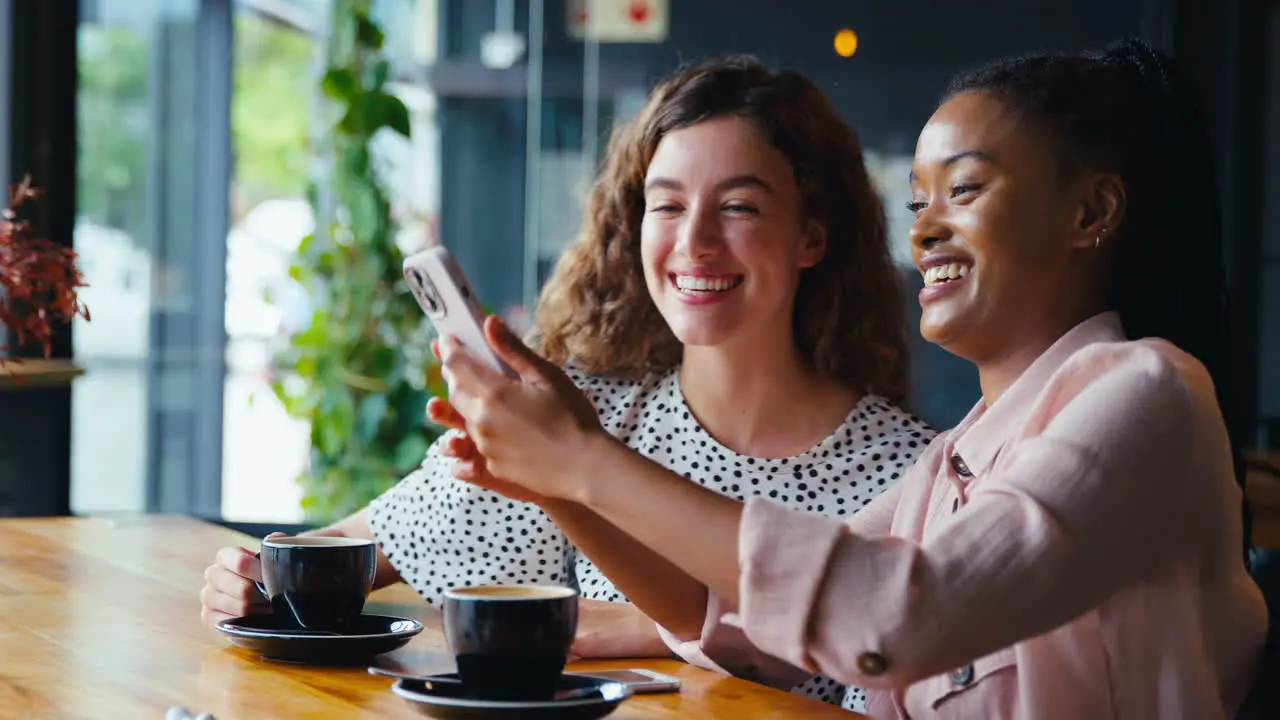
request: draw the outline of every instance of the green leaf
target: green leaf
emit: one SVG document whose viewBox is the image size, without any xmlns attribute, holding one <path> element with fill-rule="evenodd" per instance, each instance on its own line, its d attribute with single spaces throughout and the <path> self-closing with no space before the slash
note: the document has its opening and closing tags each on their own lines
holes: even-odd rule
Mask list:
<svg viewBox="0 0 1280 720">
<path fill-rule="evenodd" d="M 429 447 L 427 439 L 420 433 L 415 432 L 404 437 L 395 447 L 393 459 L 393 463 L 398 471 L 402 473 L 407 473 L 417 468 L 423 460 Z"/>
<path fill-rule="evenodd" d="M 379 193 L 366 179 L 352 183 L 347 201 L 347 207 L 351 217 L 351 229 L 358 240 L 367 242 L 380 232 L 382 224 L 385 219 L 379 200 Z"/>
<path fill-rule="evenodd" d="M 342 170 L 353 178 L 363 178 L 369 170 L 369 153 L 367 148 L 363 145 L 358 145 L 345 149 L 342 154 Z"/>
<path fill-rule="evenodd" d="M 375 51 L 382 48 L 385 38 L 384 34 L 372 21 L 367 15 L 359 15 L 356 17 L 357 39 L 358 44 Z"/>
<path fill-rule="evenodd" d="M 385 85 L 389 78 L 390 72 L 390 63 L 384 59 L 379 59 L 374 65 L 371 73 L 372 77 L 372 87 L 376 90 L 381 90 Z"/>
<path fill-rule="evenodd" d="M 358 92 L 358 82 L 354 72 L 349 68 L 331 67 L 326 72 L 321 82 L 322 90 L 326 96 L 341 101 L 346 101 Z"/>
<path fill-rule="evenodd" d="M 310 348 L 321 347 L 325 345 L 327 341 L 326 335 L 322 329 L 323 325 L 320 314 L 316 312 L 313 316 L 312 325 L 306 330 L 294 336 L 293 341 L 293 346 L 301 348 Z"/>
<path fill-rule="evenodd" d="M 357 411 L 357 436 L 366 443 L 372 442 L 377 435 L 380 426 L 387 413 L 388 405 L 387 395 L 383 393 L 372 393 L 362 398 Z"/>
<path fill-rule="evenodd" d="M 346 110 L 338 125 L 338 129 L 350 136 L 363 142 L 376 128 L 375 118 L 377 111 L 377 100 L 371 99 L 380 94 L 376 92 L 360 91 L 348 98 Z"/>
<path fill-rule="evenodd" d="M 408 110 L 403 101 L 393 95 L 378 93 L 372 105 L 375 109 L 373 113 L 374 129 L 382 127 L 388 127 L 407 138 L 411 136 L 411 123 Z"/>
<path fill-rule="evenodd" d="M 369 363 L 369 374 L 382 379 L 389 384 L 397 383 L 403 378 L 403 355 L 397 348 L 383 346 L 372 350 Z"/>
<path fill-rule="evenodd" d="M 352 103 L 347 108 L 342 118 L 338 124 L 337 129 L 349 135 L 355 136 L 359 136 L 367 134 L 367 121 L 364 117 L 364 106 L 359 103 Z"/>
<path fill-rule="evenodd" d="M 313 441 L 322 452 L 328 455 L 336 455 L 340 453 L 344 439 L 334 422 L 326 422 L 324 417 L 319 417 L 320 422 L 314 426 Z"/>
<path fill-rule="evenodd" d="M 318 445 L 321 452 L 331 457 L 341 456 L 344 447 L 353 430 L 354 414 L 352 399 L 344 386 L 336 386 L 325 389 L 317 411 L 320 422 L 318 426 Z"/>
<path fill-rule="evenodd" d="M 361 93 L 351 98 L 346 112 L 339 124 L 341 130 L 352 136 L 367 137 L 383 127 L 388 127 L 406 137 L 411 136 L 411 125 L 408 109 L 398 97 L 379 91 L 370 91 Z"/>
<path fill-rule="evenodd" d="M 334 254 L 331 252 L 324 252 L 319 255 L 316 260 L 316 268 L 317 272 L 326 277 L 330 276 L 334 269 Z"/>
</svg>

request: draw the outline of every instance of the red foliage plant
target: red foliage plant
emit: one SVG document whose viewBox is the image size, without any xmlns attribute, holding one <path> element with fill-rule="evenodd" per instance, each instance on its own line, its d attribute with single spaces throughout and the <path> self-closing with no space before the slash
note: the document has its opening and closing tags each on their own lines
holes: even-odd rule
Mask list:
<svg viewBox="0 0 1280 720">
<path fill-rule="evenodd" d="M 47 240 L 31 237 L 30 223 L 18 217 L 17 210 L 22 204 L 38 197 L 40 192 L 27 177 L 11 191 L 8 206 L 0 216 L 0 296 L 0 322 L 15 334 L 19 345 L 34 343 L 41 345 L 46 359 L 51 355 L 51 345 L 56 325 L 69 323 L 78 315 L 89 321 L 89 310 L 79 302 L 78 289 L 87 286 L 76 263 L 78 256 L 72 249 Z"/>
</svg>

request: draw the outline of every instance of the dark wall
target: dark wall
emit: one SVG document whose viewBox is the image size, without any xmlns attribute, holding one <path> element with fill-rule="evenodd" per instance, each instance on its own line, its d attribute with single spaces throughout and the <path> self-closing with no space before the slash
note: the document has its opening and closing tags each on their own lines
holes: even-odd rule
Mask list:
<svg viewBox="0 0 1280 720">
<path fill-rule="evenodd" d="M 1270 363 L 1262 368 L 1259 413 L 1265 422 L 1262 440 L 1274 448 L 1280 448 L 1280 2 L 1273 11 L 1269 29 L 1271 42 L 1269 62 L 1265 65 L 1272 71 L 1268 81 L 1267 135 L 1265 205 L 1267 214 L 1264 224 L 1260 314 L 1258 326 L 1260 330 L 1260 357 L 1270 359 Z"/>
<path fill-rule="evenodd" d="M 0 22 L 9 24 L 10 43 L 1 51 L 8 54 L 3 64 L 10 94 L 6 108 L 9 131 L 7 154 L 10 162 L 4 187 L 28 174 L 44 194 L 22 211 L 32 224 L 33 234 L 65 246 L 72 246 L 76 205 L 75 161 L 76 113 L 75 103 L 77 7 L 73 4 L 35 3 L 10 0 L 0 3 Z M 69 387 L 30 388 L 0 391 L 0 514 L 57 515 L 69 513 L 70 444 L 71 422 Z M 71 354 L 71 329 L 57 327 L 51 350 L 55 358 L 68 358 Z M 39 347 L 18 347 L 16 335 L 4 330 L 6 353 L 20 357 L 37 357 L 43 353 Z"/>
</svg>

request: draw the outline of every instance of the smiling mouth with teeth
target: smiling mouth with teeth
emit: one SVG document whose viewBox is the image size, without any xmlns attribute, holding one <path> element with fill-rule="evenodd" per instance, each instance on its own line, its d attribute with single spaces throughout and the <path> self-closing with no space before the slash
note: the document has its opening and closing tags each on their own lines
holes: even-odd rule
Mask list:
<svg viewBox="0 0 1280 720">
<path fill-rule="evenodd" d="M 732 290 L 739 286 L 744 278 L 740 275 L 722 276 L 705 276 L 679 275 L 673 274 L 672 278 L 677 288 L 682 292 L 693 295 L 704 295 L 725 292 Z"/>
<path fill-rule="evenodd" d="M 955 263 L 931 267 L 925 271 L 923 277 L 926 286 L 936 286 L 964 278 L 972 269 L 971 265 Z"/>
</svg>

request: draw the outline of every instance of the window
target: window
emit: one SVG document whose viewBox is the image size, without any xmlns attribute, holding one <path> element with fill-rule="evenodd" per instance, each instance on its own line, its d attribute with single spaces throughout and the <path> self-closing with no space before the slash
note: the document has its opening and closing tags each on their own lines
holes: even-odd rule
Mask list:
<svg viewBox="0 0 1280 720">
<path fill-rule="evenodd" d="M 211 192 L 210 180 L 227 171 L 219 153 L 220 80 L 216 60 L 228 50 L 216 41 L 220 25 L 224 26 L 227 3 L 190 0 L 82 0 L 78 45 L 78 137 L 76 246 L 93 285 L 82 293 L 94 320 L 74 327 L 74 354 L 87 372 L 72 388 L 72 507 L 74 512 L 134 512 L 146 509 L 209 510 L 208 497 L 198 498 L 195 488 L 218 471 L 207 462 L 220 440 L 215 419 L 220 409 L 209 400 L 220 397 L 221 332 L 211 321 L 221 308 L 221 272 L 207 277 L 208 257 L 221 257 L 222 248 L 208 239 L 225 235 L 225 195 Z"/>
<path fill-rule="evenodd" d="M 83 293 L 94 320 L 75 327 L 75 354 L 87 373 L 73 388 L 72 509 L 78 513 L 164 511 L 250 522 L 298 522 L 302 517 L 296 479 L 309 457 L 309 427 L 289 417 L 269 386 L 276 373 L 271 340 L 307 321 L 306 296 L 287 274 L 292 253 L 315 222 L 305 194 L 313 165 L 309 152 L 328 3 L 317 0 L 83 0 L 79 40 L 79 135 L 77 248 L 93 285 Z M 404 206 L 400 223 L 407 243 L 420 242 L 431 225 L 431 97 L 418 86 L 401 87 L 422 131 L 412 144 L 390 140 L 379 151 L 393 163 L 393 182 Z M 415 3 L 381 0 L 377 12 L 388 28 L 388 52 L 409 55 L 419 38 L 412 33 Z"/>
</svg>

